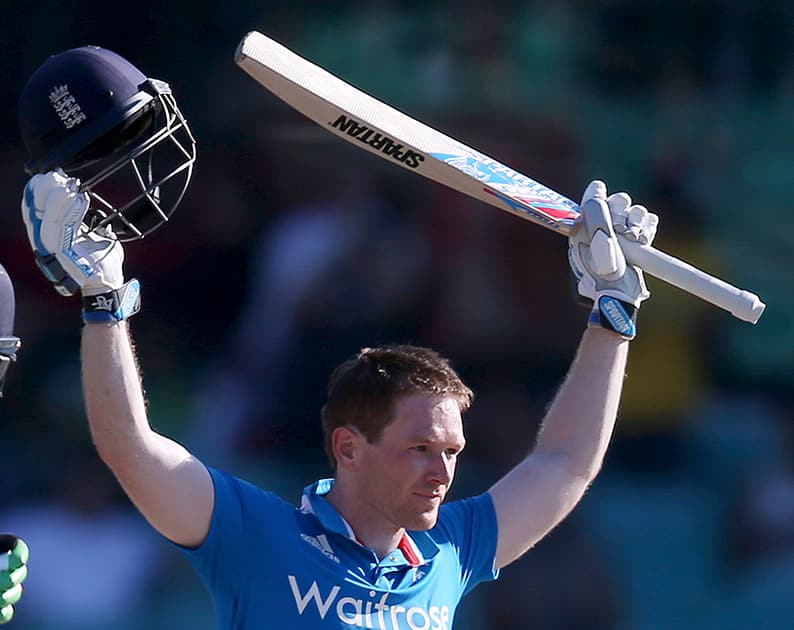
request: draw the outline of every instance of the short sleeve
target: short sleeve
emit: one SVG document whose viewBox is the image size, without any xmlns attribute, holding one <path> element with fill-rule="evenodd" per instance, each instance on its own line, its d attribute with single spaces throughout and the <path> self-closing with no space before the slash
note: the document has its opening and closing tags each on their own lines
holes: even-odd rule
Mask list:
<svg viewBox="0 0 794 630">
<path fill-rule="evenodd" d="M 251 548 L 249 538 L 253 532 L 261 531 L 262 524 L 268 521 L 262 517 L 268 513 L 274 517 L 285 510 L 293 510 L 282 499 L 230 474 L 207 467 L 214 485 L 214 507 L 208 535 L 200 547 L 192 548 L 176 545 L 193 566 L 212 592 L 216 592 L 219 588 L 240 582 L 240 569 L 248 565 L 247 561 Z"/>
<path fill-rule="evenodd" d="M 461 573 L 460 577 L 464 595 L 481 582 L 496 579 L 500 572 L 494 567 L 498 533 L 498 528 L 495 511 L 490 494 L 486 493 L 479 496 L 449 503 L 442 507 L 436 531 L 446 538 L 445 542 L 453 547 L 458 555 Z"/>
</svg>

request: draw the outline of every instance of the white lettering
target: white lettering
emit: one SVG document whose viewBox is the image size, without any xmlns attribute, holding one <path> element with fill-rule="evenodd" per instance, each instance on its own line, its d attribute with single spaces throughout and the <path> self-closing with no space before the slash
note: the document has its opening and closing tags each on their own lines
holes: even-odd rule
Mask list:
<svg viewBox="0 0 794 630">
<path fill-rule="evenodd" d="M 399 622 L 397 618 L 400 612 L 405 612 L 405 608 L 401 606 L 396 606 L 392 605 L 391 608 L 391 616 L 390 616 L 392 623 L 392 627 L 396 630 L 400 627 Z"/>
<path fill-rule="evenodd" d="M 406 614 L 406 620 L 411 630 L 430 630 L 430 620 L 427 611 L 419 607 L 411 607 Z M 416 625 L 414 620 L 417 616 L 421 617 L 422 622 L 422 626 Z"/>
<path fill-rule="evenodd" d="M 433 630 L 440 630 L 445 627 L 442 624 L 441 620 L 439 616 L 440 611 L 437 606 L 431 606 L 429 610 L 429 615 L 431 619 L 436 625 Z"/>
<path fill-rule="evenodd" d="M 615 302 L 608 300 L 610 301 L 605 301 L 604 308 L 618 332 L 626 332 L 630 329 L 630 325 Z"/>
<path fill-rule="evenodd" d="M 366 616 L 365 620 L 367 628 L 373 628 L 372 623 L 371 615 L 372 611 L 372 606 L 373 602 L 369 601 L 366 604 L 365 612 Z M 376 592 L 371 590 L 369 593 L 369 597 L 376 597 Z"/>
<path fill-rule="evenodd" d="M 375 608 L 378 612 L 378 616 L 379 630 L 386 630 L 385 620 L 384 616 L 384 612 L 389 610 L 390 606 L 385 603 L 388 597 L 388 593 L 384 593 L 380 600 L 375 604 Z"/>
<path fill-rule="evenodd" d="M 338 618 L 345 623 L 352 625 L 361 626 L 362 624 L 362 600 L 349 597 L 342 597 L 337 604 L 336 610 Z M 345 612 L 345 605 L 352 605 L 354 613 L 352 615 Z"/>
<path fill-rule="evenodd" d="M 316 581 L 313 581 L 311 586 L 305 595 L 301 595 L 295 577 L 289 574 L 288 578 L 299 614 L 302 615 L 310 600 L 314 601 L 320 615 L 321 619 L 323 619 L 338 594 L 340 590 L 340 586 L 334 586 L 331 590 L 326 601 L 322 601 Z"/>
<path fill-rule="evenodd" d="M 450 616 L 450 611 L 448 606 L 444 605 L 441 609 L 441 617 L 442 625 L 441 630 L 448 630 L 448 624 Z"/>
<path fill-rule="evenodd" d="M 369 600 L 350 596 L 339 597 L 341 587 L 337 585 L 331 587 L 327 595 L 323 596 L 317 581 L 313 581 L 306 591 L 302 592 L 294 575 L 287 576 L 299 615 L 303 615 L 313 603 L 321 619 L 325 618 L 332 606 L 335 606 L 335 613 L 340 621 L 350 626 L 375 630 L 399 630 L 407 628 L 411 630 L 449 630 L 450 610 L 448 606 L 431 606 L 427 609 L 420 606 L 414 606 L 407 609 L 402 606 L 386 604 L 390 593 L 382 593 L 376 601 L 378 593 L 374 590 L 368 591 Z M 404 617 L 404 622 L 400 617 L 401 613 Z"/>
</svg>

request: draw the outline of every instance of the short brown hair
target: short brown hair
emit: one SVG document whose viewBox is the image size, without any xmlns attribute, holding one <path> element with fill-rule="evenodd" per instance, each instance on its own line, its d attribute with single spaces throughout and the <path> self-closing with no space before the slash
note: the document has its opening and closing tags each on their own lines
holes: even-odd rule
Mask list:
<svg viewBox="0 0 794 630">
<path fill-rule="evenodd" d="M 334 369 L 329 380 L 326 402 L 322 409 L 322 421 L 325 449 L 332 469 L 336 471 L 336 460 L 333 454 L 331 439 L 336 428 L 348 425 L 355 427 L 372 443 L 377 441 L 385 428 L 393 419 L 394 405 L 400 396 L 412 394 L 423 394 L 449 396 L 456 400 L 461 412 L 468 410 L 473 398 L 473 392 L 466 386 L 447 360 L 431 349 L 410 345 L 388 345 L 375 348 L 364 348 Z"/>
</svg>

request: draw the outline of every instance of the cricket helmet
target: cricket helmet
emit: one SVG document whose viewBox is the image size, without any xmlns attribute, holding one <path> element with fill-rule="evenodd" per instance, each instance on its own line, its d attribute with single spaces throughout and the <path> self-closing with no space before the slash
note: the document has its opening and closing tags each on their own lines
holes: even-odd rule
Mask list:
<svg viewBox="0 0 794 630">
<path fill-rule="evenodd" d="M 7 370 L 11 363 L 16 360 L 16 353 L 21 344 L 20 339 L 13 335 L 15 308 L 15 297 L 12 282 L 4 267 L 0 264 L 0 397 L 2 397 L 4 383 Z"/>
<path fill-rule="evenodd" d="M 22 90 L 18 104 L 20 132 L 30 157 L 24 168 L 29 174 L 42 173 L 58 168 L 80 180 L 80 191 L 88 193 L 91 203 L 85 220 L 91 230 L 110 226 L 119 240 L 126 241 L 142 238 L 167 221 L 181 200 L 189 184 L 196 155 L 195 141 L 167 83 L 149 78 L 127 60 L 112 51 L 94 46 L 84 46 L 51 56 L 35 71 Z"/>
</svg>

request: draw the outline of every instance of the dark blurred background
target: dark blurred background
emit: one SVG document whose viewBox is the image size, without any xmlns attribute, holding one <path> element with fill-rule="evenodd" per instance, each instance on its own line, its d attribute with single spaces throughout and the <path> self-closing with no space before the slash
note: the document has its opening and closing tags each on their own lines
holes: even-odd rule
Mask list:
<svg viewBox="0 0 794 630">
<path fill-rule="evenodd" d="M 91 43 L 120 52 L 150 76 L 169 81 L 200 143 L 194 182 L 169 226 L 127 249 L 126 273 L 143 282 L 143 311 L 132 320 L 153 426 L 189 446 L 201 459 L 297 500 L 302 487 L 328 472 L 321 450 L 319 410 L 329 369 L 361 347 L 394 340 L 427 344 L 447 354 L 478 395 L 466 421 L 469 444 L 452 494 L 457 497 L 483 491 L 528 452 L 544 410 L 566 373 L 585 323 L 587 311 L 575 305 L 563 238 L 402 170 L 343 142 L 301 118 L 233 65 L 234 49 L 247 30 L 259 30 L 389 103 L 576 199 L 592 177 L 629 192 L 662 216 L 656 246 L 759 294 L 769 307 L 755 327 L 651 278 L 632 351 L 618 427 L 602 473 L 572 516 L 496 582 L 479 587 L 460 607 L 455 629 L 637 630 L 791 628 L 794 610 L 794 498 L 792 233 L 790 205 L 794 167 L 794 4 L 780 0 L 694 0 L 684 3 L 655 0 L 259 2 L 197 0 L 109 3 L 1 1 L 0 180 L 5 209 L 0 215 L 0 256 L 17 288 L 17 332 L 24 342 L 0 408 L 0 460 L 3 464 L 0 529 L 16 531 L 31 543 L 31 573 L 14 627 L 38 630 L 214 628 L 209 597 L 184 560 L 135 513 L 91 448 L 79 384 L 79 304 L 59 297 L 35 268 L 19 214 L 25 156 L 16 123 L 16 97 L 27 78 L 49 54 Z"/>
</svg>

